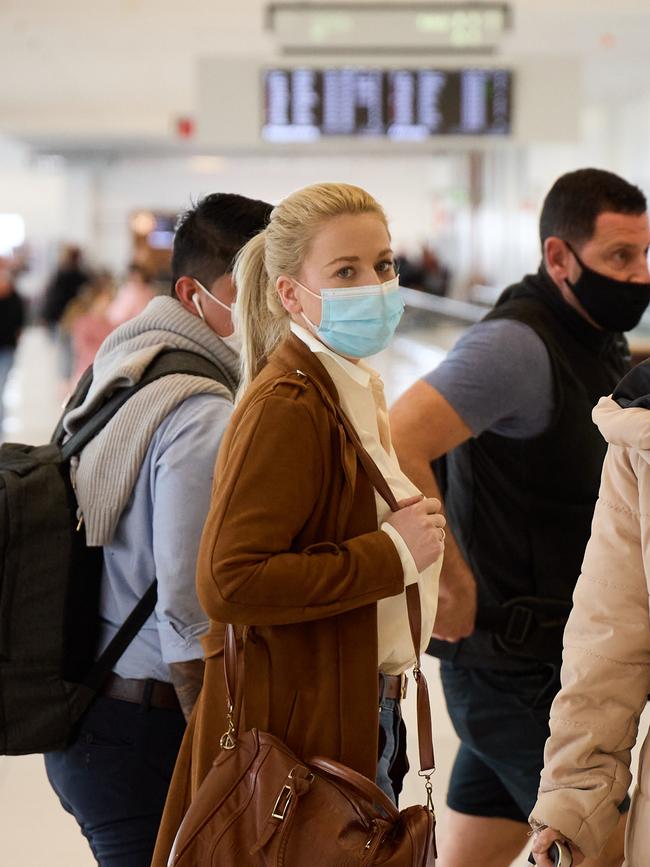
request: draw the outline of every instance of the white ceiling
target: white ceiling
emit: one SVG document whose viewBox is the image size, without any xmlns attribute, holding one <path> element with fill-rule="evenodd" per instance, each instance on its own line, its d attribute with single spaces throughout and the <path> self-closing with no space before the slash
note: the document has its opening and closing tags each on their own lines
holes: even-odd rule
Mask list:
<svg viewBox="0 0 650 867">
<path fill-rule="evenodd" d="M 169 0 L 0 0 L 0 132 L 51 146 L 66 140 L 88 142 L 100 147 L 113 140 L 141 148 L 175 145 L 174 119 L 195 111 L 195 70 L 198 57 L 244 55 L 268 59 L 279 56 L 271 34 L 264 30 L 264 2 L 257 0 L 189 0 L 185 3 Z M 531 54 L 557 54 L 578 56 L 584 63 L 587 98 L 603 93 L 617 97 L 646 89 L 650 80 L 650 0 L 546 0 L 513 0 L 514 31 L 505 38 L 500 54 L 505 58 Z M 435 62 L 429 55 L 423 62 Z"/>
</svg>

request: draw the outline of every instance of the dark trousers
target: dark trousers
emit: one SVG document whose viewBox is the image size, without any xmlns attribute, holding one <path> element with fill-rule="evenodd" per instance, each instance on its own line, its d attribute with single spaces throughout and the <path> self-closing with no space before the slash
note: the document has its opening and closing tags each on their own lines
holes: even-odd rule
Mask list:
<svg viewBox="0 0 650 867">
<path fill-rule="evenodd" d="M 185 721 L 180 710 L 153 708 L 100 696 L 84 717 L 74 741 L 64 750 L 46 754 L 45 763 L 48 777 L 64 808 L 75 817 L 100 867 L 150 867 L 158 830 L 169 785 L 185 728 Z"/>
</svg>

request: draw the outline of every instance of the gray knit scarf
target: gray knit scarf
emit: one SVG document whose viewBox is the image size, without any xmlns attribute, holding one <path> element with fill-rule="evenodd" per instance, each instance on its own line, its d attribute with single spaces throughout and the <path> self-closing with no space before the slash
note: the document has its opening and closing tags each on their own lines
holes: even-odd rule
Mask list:
<svg viewBox="0 0 650 867">
<path fill-rule="evenodd" d="M 149 384 L 130 398 L 99 434 L 85 447 L 73 468 L 73 480 L 81 513 L 85 523 L 87 544 L 95 546 L 110 544 L 121 515 L 128 502 L 153 435 L 166 416 L 179 404 L 190 396 L 201 393 L 213 393 L 232 401 L 233 395 L 223 384 L 201 377 L 171 374 Z M 239 374 L 239 359 L 202 320 L 187 312 L 176 299 L 161 296 L 153 299 L 141 314 L 118 328 L 103 343 L 94 362 L 92 386 L 83 404 L 66 415 L 64 426 L 68 434 L 74 433 L 101 404 L 105 395 L 118 387 L 137 383 L 152 360 L 162 351 L 172 349 L 192 351 L 225 368 L 236 384 Z"/>
</svg>

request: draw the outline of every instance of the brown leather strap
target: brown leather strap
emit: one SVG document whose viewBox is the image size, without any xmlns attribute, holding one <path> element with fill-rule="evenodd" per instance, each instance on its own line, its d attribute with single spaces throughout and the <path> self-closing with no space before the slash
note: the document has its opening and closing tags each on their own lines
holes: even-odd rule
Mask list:
<svg viewBox="0 0 650 867">
<path fill-rule="evenodd" d="M 420 654 L 422 627 L 421 600 L 418 584 L 414 583 L 406 586 L 406 600 L 410 630 L 414 648 L 416 663 L 414 669 L 417 691 L 416 699 L 420 772 L 435 770 L 432 725 L 427 681 L 420 667 Z M 361 464 L 373 486 L 386 502 L 392 511 L 398 511 L 400 507 L 390 487 L 377 466 L 364 447 L 353 425 L 343 410 L 332 400 L 330 395 L 312 378 L 298 372 L 314 384 L 326 404 L 340 421 L 356 451 Z"/>
<path fill-rule="evenodd" d="M 435 769 L 430 705 L 427 682 L 420 667 L 421 625 L 421 609 L 419 588 L 416 582 L 406 587 L 406 599 L 410 629 L 414 648 L 416 663 L 414 669 L 417 691 L 417 718 L 420 761 L 420 773 L 430 772 Z M 307 380 L 316 387 L 325 403 L 342 425 L 357 454 L 359 461 L 373 486 L 386 502 L 392 511 L 399 511 L 399 506 L 393 493 L 378 467 L 363 446 L 357 433 L 348 417 L 316 380 L 300 371 L 296 371 L 297 375 Z M 226 646 L 224 654 L 224 664 L 227 690 L 231 708 L 236 707 L 236 697 L 242 698 L 243 690 L 243 683 L 239 683 L 237 677 L 237 660 L 235 631 L 233 625 L 228 625 L 226 631 Z M 355 773 L 350 769 L 344 768 L 350 775 Z"/>
<path fill-rule="evenodd" d="M 343 781 L 357 792 L 370 804 L 378 803 L 393 822 L 399 818 L 399 812 L 396 806 L 386 794 L 364 776 L 348 767 L 328 758 L 322 757 L 309 758 L 307 765 L 327 775 Z"/>
<path fill-rule="evenodd" d="M 407 607 L 410 630 L 415 647 L 416 659 L 420 656 L 419 649 L 421 645 L 421 625 L 422 621 L 421 604 L 418 583 L 412 583 L 406 587 L 406 592 Z"/>
<path fill-rule="evenodd" d="M 416 682 L 417 692 L 416 700 L 417 708 L 418 740 L 421 772 L 425 770 L 434 770 L 435 766 L 429 694 L 427 681 L 420 667 L 421 626 L 422 622 L 421 607 L 421 601 L 418 584 L 414 583 L 406 587 L 407 608 L 410 628 L 416 650 L 416 665 L 414 671 L 414 678 Z"/>
<path fill-rule="evenodd" d="M 435 759 L 432 730 L 430 701 L 427 680 L 419 667 L 414 677 L 417 685 L 416 698 L 418 737 L 420 764 L 420 773 L 423 774 L 427 771 L 435 771 Z"/>
<path fill-rule="evenodd" d="M 237 645 L 234 625 L 230 624 L 226 626 L 224 653 L 226 689 L 230 714 L 234 710 L 237 693 L 238 679 L 238 672 Z"/>
</svg>

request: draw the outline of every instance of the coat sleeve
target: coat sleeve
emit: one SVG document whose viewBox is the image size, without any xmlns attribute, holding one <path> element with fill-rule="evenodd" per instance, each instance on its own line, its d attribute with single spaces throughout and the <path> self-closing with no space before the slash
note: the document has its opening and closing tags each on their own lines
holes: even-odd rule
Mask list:
<svg viewBox="0 0 650 867">
<path fill-rule="evenodd" d="M 201 602 L 212 620 L 245 625 L 289 624 L 332 616 L 403 592 L 404 578 L 400 557 L 390 537 L 379 529 L 338 544 L 326 538 L 303 550 L 297 550 L 296 540 L 307 525 L 322 494 L 325 468 L 332 459 L 323 451 L 331 447 L 329 439 L 320 435 L 309 408 L 304 402 L 273 394 L 249 408 L 231 438 L 228 453 L 221 456 L 210 510 L 203 535 L 198 564 L 197 581 Z"/>
<path fill-rule="evenodd" d="M 649 467 L 643 454 L 610 444 L 604 467 L 599 499 L 595 510 L 592 532 L 574 596 L 574 606 L 565 632 L 561 690 L 552 705 L 550 727 L 538 800 L 531 816 L 531 824 L 541 823 L 559 830 L 589 857 L 598 854 L 619 820 L 618 805 L 623 801 L 631 781 L 630 756 L 637 737 L 639 719 L 648 697 L 650 665 L 650 631 L 646 575 L 650 562 L 650 537 L 647 524 L 650 484 Z"/>
</svg>

